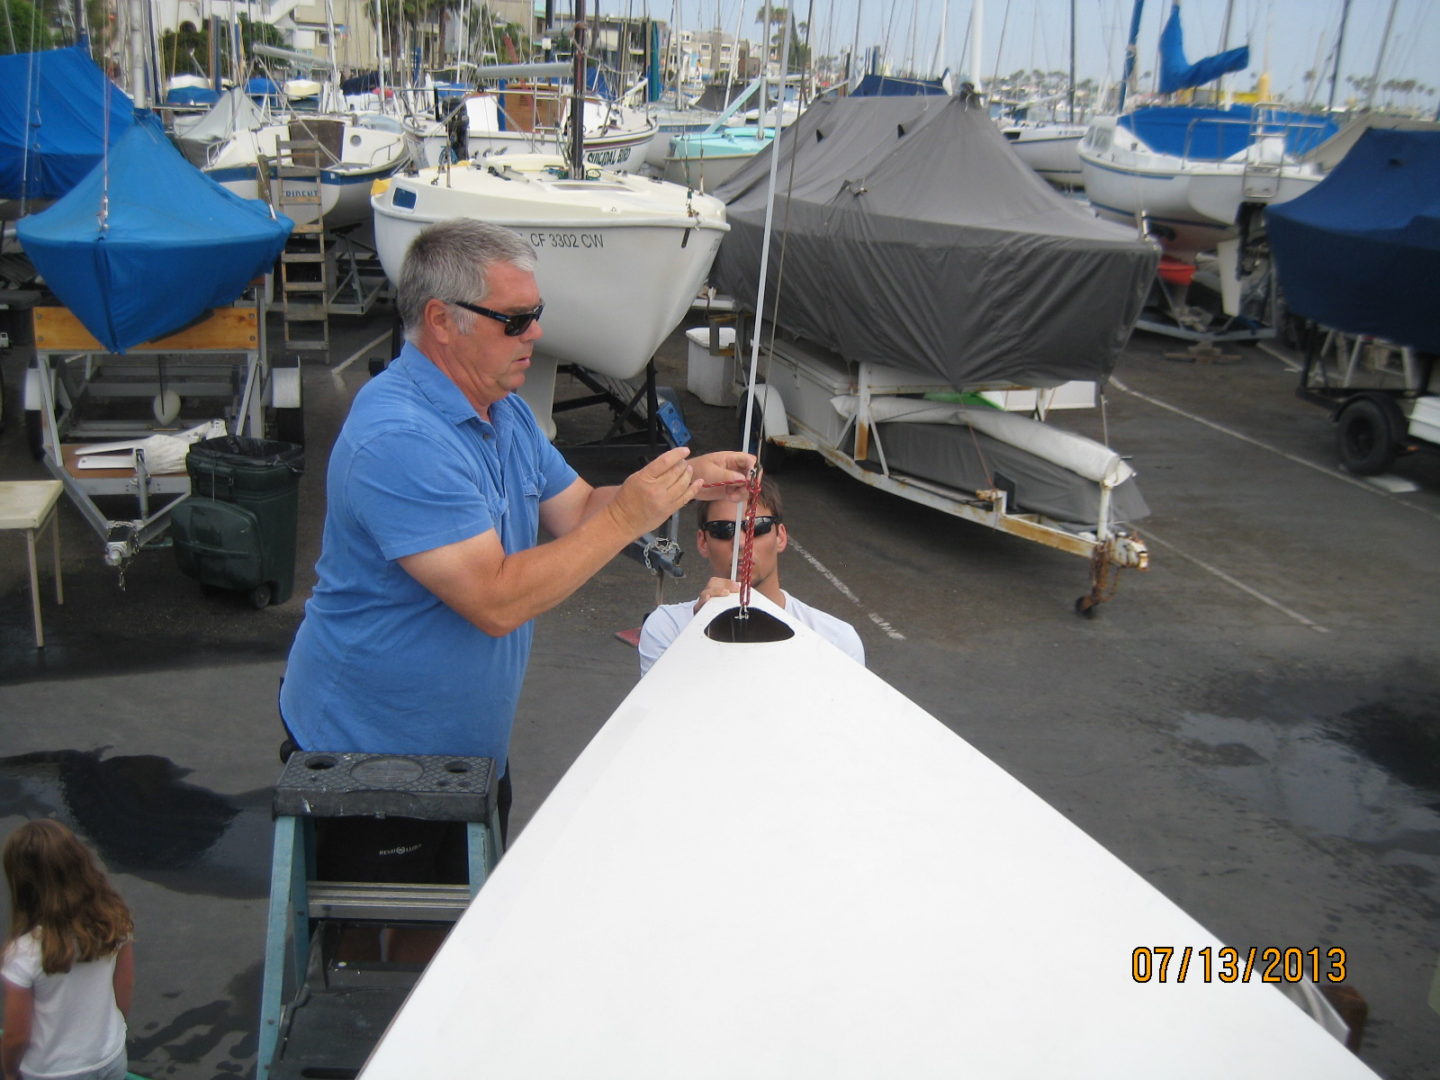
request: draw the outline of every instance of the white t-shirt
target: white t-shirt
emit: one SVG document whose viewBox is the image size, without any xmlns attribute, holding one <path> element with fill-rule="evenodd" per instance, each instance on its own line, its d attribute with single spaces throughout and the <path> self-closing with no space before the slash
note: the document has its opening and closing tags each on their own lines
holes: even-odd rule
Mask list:
<svg viewBox="0 0 1440 1080">
<path fill-rule="evenodd" d="M 655 609 L 645 620 L 639 642 L 640 667 L 642 677 L 694 617 L 695 600 L 687 602 L 663 605 Z M 782 590 L 785 599 L 784 610 L 787 617 L 814 631 L 861 664 L 865 663 L 863 643 L 854 628 L 848 623 L 806 604 Z"/>
<path fill-rule="evenodd" d="M 113 982 L 116 954 L 91 962 L 76 962 L 69 972 L 48 974 L 43 971 L 38 931 L 34 930 L 12 942 L 5 952 L 0 976 L 16 987 L 32 991 L 34 1006 L 29 1044 L 22 1058 L 21 1076 L 38 1080 L 59 1078 L 99 1068 L 125 1051 L 126 1023 L 115 1001 Z"/>
</svg>

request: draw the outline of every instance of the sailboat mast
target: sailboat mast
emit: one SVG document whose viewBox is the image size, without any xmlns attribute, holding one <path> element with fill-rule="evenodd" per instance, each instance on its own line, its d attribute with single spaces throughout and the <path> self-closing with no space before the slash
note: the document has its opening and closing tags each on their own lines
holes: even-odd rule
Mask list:
<svg viewBox="0 0 1440 1080">
<path fill-rule="evenodd" d="M 1069 76 L 1068 101 L 1068 122 L 1072 124 L 1075 122 L 1076 65 L 1075 52 L 1076 44 L 1075 40 L 1076 34 L 1076 0 L 1071 0 L 1070 5 Z"/>
<path fill-rule="evenodd" d="M 573 47 L 574 81 L 571 114 L 571 153 L 573 174 L 576 179 L 584 179 L 585 173 L 584 138 L 584 113 L 586 68 L 585 45 L 585 0 L 574 0 L 574 26 L 572 34 Z"/>
<path fill-rule="evenodd" d="M 1144 0 L 1134 0 L 1131 22 L 1125 55 L 1125 62 L 1119 90 L 1118 112 L 1123 112 L 1127 95 L 1133 88 L 1137 63 L 1138 52 L 1137 43 L 1144 4 Z"/>
<path fill-rule="evenodd" d="M 982 61 L 983 0 L 972 0 L 971 21 L 971 72 L 976 94 L 983 92 Z"/>
<path fill-rule="evenodd" d="M 1391 0 L 1385 25 L 1368 90 L 1365 107 L 1367 111 L 1372 108 L 1378 85 L 1384 59 L 1392 30 L 1394 18 L 1398 0 Z"/>
</svg>

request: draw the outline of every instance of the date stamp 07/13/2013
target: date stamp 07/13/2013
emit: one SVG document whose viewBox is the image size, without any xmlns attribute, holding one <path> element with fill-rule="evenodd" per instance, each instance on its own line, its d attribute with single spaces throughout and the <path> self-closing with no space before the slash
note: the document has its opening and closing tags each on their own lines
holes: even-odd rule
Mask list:
<svg viewBox="0 0 1440 1080">
<path fill-rule="evenodd" d="M 1271 946 L 1246 948 L 1175 946 L 1137 946 L 1132 953 L 1132 978 L 1137 983 L 1190 981 L 1230 983 L 1255 981 L 1269 983 L 1329 982 L 1343 983 L 1348 975 L 1346 949 L 1336 946 L 1327 949 Z"/>
</svg>

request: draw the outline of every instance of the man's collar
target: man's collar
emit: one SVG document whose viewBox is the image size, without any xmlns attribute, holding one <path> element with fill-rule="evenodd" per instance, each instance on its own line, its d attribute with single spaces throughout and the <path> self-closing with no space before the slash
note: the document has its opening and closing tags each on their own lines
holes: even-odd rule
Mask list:
<svg viewBox="0 0 1440 1080">
<path fill-rule="evenodd" d="M 455 383 L 446 375 L 415 344 L 406 341 L 395 363 L 404 375 L 412 380 L 420 391 L 435 407 L 442 417 L 457 425 L 472 419 L 482 419 L 473 405 Z M 505 397 L 490 406 L 491 421 L 495 417 L 498 409 L 503 412 Z"/>
</svg>

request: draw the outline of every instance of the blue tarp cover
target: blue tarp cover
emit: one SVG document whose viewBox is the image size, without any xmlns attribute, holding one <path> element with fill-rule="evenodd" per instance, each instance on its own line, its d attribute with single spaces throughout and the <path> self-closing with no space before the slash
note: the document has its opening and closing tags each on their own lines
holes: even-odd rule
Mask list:
<svg viewBox="0 0 1440 1080">
<path fill-rule="evenodd" d="M 899 78 L 867 73 L 850 95 L 851 97 L 889 96 L 944 95 L 948 93 L 939 79 L 926 80 Z"/>
<path fill-rule="evenodd" d="M 1268 210 L 1266 220 L 1281 288 L 1289 309 L 1323 325 L 1349 333 L 1374 335 L 1427 352 L 1440 354 L 1440 183 L 1440 131 L 1368 130 L 1322 183 L 1302 196 Z"/>
<path fill-rule="evenodd" d="M 1167 93 L 1205 85 L 1229 73 L 1243 70 L 1249 66 L 1249 49 L 1248 45 L 1203 58 L 1191 65 L 1184 56 L 1183 33 L 1180 20 L 1180 3 L 1176 0 L 1172 6 L 1170 17 L 1162 31 L 1160 42 L 1161 61 L 1160 92 Z"/>
<path fill-rule="evenodd" d="M 187 86 L 173 88 L 167 92 L 166 103 L 172 105 L 188 105 L 213 104 L 220 99 L 220 94 L 212 88 L 206 87 L 191 87 Z"/>
<path fill-rule="evenodd" d="M 110 81 L 90 58 L 84 45 L 42 52 L 0 56 L 0 198 L 50 199 L 64 194 L 82 180 L 102 156 L 109 110 L 109 140 L 112 145 L 133 123 L 133 104 L 127 95 Z"/>
<path fill-rule="evenodd" d="M 108 228 L 102 231 L 98 223 L 107 169 L 99 167 L 49 209 L 21 220 L 16 230 L 26 251 L 54 293 L 108 349 L 119 352 L 182 327 L 211 308 L 234 301 L 252 279 L 268 271 L 283 248 L 293 224 L 286 218 L 273 219 L 263 202 L 242 199 L 212 181 L 184 159 L 167 138 L 154 115 L 143 113 L 110 152 L 108 164 Z"/>
<path fill-rule="evenodd" d="M 1196 106 L 1147 106 L 1119 117 L 1118 125 L 1133 132 L 1154 152 L 1192 159 L 1222 161 L 1246 149 L 1253 133 L 1285 134 L 1286 152 L 1295 156 L 1304 154 L 1335 134 L 1337 128 L 1334 122 L 1319 116 L 1272 108 L 1257 111 L 1253 106 L 1239 104 L 1226 109 Z"/>
</svg>

